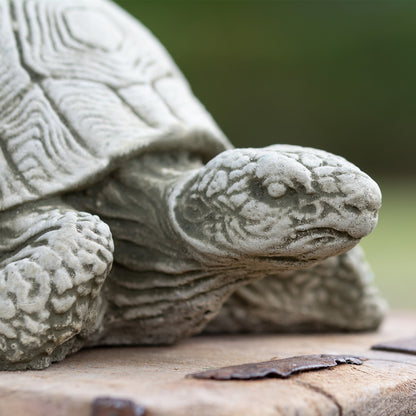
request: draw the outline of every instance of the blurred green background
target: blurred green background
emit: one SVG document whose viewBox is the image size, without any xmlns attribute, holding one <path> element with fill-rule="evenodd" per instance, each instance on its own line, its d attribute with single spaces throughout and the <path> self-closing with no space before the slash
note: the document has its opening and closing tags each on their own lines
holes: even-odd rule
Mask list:
<svg viewBox="0 0 416 416">
<path fill-rule="evenodd" d="M 416 308 L 416 170 L 415 166 L 416 98 L 416 2 L 398 1 L 269 1 L 263 0 L 194 1 L 156 0 L 152 1 L 118 0 L 119 4 L 140 19 L 164 44 L 188 79 L 195 93 L 212 114 L 232 142 L 239 147 L 250 146 L 259 147 L 274 143 L 289 143 L 321 148 L 342 155 L 359 166 L 379 183 L 383 192 L 383 204 L 378 229 L 362 242 L 377 278 L 377 284 L 393 308 Z"/>
</svg>

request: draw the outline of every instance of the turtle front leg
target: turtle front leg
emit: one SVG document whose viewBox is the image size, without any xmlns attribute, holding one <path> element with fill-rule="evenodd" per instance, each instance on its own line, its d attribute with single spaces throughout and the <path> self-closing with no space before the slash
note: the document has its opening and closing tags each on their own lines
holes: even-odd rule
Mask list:
<svg viewBox="0 0 416 416">
<path fill-rule="evenodd" d="M 364 258 L 362 249 L 358 246 L 348 252 L 328 259 L 309 269 L 281 273 L 269 276 L 261 280 L 238 289 L 224 305 L 220 313 L 206 328 L 206 332 L 282 332 L 339 330 L 343 331 L 372 330 L 378 327 L 386 310 L 386 305 L 372 284 L 373 274 Z"/>
<path fill-rule="evenodd" d="M 109 227 L 97 217 L 87 213 L 76 211 L 57 200 L 47 202 L 32 204 L 5 212 L 0 217 L 0 234 L 2 238 L 0 242 L 0 370 L 42 369 L 49 366 L 51 362 L 61 360 L 68 354 L 81 348 L 89 336 L 99 330 L 104 309 L 103 301 L 100 293 L 102 285 L 110 271 L 113 258 L 113 243 Z"/>
</svg>

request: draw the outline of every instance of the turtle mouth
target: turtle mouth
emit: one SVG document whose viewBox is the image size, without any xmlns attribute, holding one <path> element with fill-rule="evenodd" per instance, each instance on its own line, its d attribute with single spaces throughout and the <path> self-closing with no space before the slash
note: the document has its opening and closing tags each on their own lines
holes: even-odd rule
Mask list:
<svg viewBox="0 0 416 416">
<path fill-rule="evenodd" d="M 294 238 L 290 237 L 287 243 L 287 248 L 299 254 L 302 259 L 319 258 L 321 259 L 342 253 L 350 249 L 358 243 L 360 239 L 355 237 L 345 230 L 339 230 L 327 227 L 315 227 L 317 228 L 301 229 L 296 230 Z"/>
<path fill-rule="evenodd" d="M 345 231 L 341 231 L 325 227 L 312 228 L 297 230 L 290 236 L 287 239 L 283 245 L 280 254 L 276 254 L 276 250 L 270 250 L 270 256 L 263 253 L 254 257 L 263 264 L 285 266 L 296 264 L 301 268 L 303 263 L 307 268 L 311 263 L 321 261 L 328 257 L 336 255 L 349 250 L 356 245 L 359 239 L 355 238 Z"/>
<path fill-rule="evenodd" d="M 357 239 L 347 232 L 328 227 L 313 227 L 309 228 L 303 227 L 298 227 L 295 232 L 295 238 L 290 237 L 291 242 L 292 241 L 308 239 L 314 242 L 323 242 L 323 243 L 327 240 L 329 242 L 340 239 L 341 240 L 352 240 L 356 241 Z"/>
</svg>

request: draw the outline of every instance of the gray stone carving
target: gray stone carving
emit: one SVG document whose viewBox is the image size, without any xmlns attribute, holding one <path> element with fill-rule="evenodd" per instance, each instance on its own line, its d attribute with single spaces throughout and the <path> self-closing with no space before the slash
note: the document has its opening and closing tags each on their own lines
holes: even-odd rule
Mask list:
<svg viewBox="0 0 416 416">
<path fill-rule="evenodd" d="M 113 4 L 104 0 L 0 0 L 0 369 L 42 369 L 87 345 L 165 344 L 202 331 L 207 324 L 210 331 L 257 331 L 342 329 L 349 330 L 375 328 L 381 320 L 384 305 L 371 286 L 371 274 L 358 249 L 352 248 L 375 227 L 382 197 L 377 185 L 365 174 L 344 159 L 319 150 L 279 144 L 263 149 L 234 149 L 191 92 L 189 86 L 164 49 L 143 26 Z"/>
</svg>

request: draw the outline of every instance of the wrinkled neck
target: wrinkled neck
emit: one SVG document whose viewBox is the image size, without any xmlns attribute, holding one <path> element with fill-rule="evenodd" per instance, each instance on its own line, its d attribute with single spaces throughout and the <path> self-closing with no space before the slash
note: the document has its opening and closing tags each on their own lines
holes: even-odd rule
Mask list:
<svg viewBox="0 0 416 416">
<path fill-rule="evenodd" d="M 202 163 L 197 156 L 185 152 L 148 154 L 129 161 L 123 166 L 95 185 L 82 191 L 70 194 L 66 198 L 75 208 L 96 214 L 110 226 L 115 244 L 115 262 L 129 269 L 138 271 L 153 270 L 163 273 L 173 273 L 195 269 L 197 265 L 185 245 L 178 237 L 170 225 L 168 215 L 167 196 L 172 184 L 188 172 L 200 167 Z"/>
</svg>

